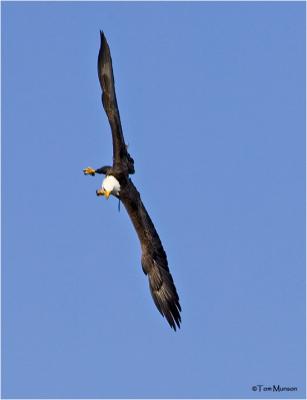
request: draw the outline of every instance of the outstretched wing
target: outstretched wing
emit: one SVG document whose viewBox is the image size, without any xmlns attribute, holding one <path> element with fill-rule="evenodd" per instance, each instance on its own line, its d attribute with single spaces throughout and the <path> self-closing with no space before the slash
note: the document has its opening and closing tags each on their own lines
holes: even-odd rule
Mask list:
<svg viewBox="0 0 307 400">
<path fill-rule="evenodd" d="M 134 174 L 134 162 L 132 158 L 129 154 L 124 139 L 116 96 L 115 89 L 111 53 L 106 39 L 104 33 L 100 30 L 101 44 L 98 56 L 98 75 L 102 91 L 102 103 L 110 124 L 112 132 L 113 148 L 113 167 L 119 167 L 130 174 Z"/>
<path fill-rule="evenodd" d="M 165 316 L 170 326 L 176 331 L 176 324 L 180 329 L 181 318 L 180 314 L 181 308 L 179 301 L 179 297 L 171 274 L 168 267 L 167 257 L 155 228 L 141 200 L 140 195 L 130 179 L 127 184 L 121 189 L 120 198 L 124 205 L 130 217 L 138 235 L 141 244 L 142 254 L 142 267 L 145 274 L 148 275 L 150 290 L 155 304 L 162 315 Z"/>
</svg>

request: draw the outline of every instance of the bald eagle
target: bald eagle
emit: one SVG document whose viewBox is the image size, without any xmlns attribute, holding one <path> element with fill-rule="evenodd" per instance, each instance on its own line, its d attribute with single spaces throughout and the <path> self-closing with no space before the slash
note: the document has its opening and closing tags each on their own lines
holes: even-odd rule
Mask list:
<svg viewBox="0 0 307 400">
<path fill-rule="evenodd" d="M 180 327 L 181 322 L 179 297 L 171 274 L 168 267 L 167 257 L 158 234 L 150 217 L 147 212 L 139 193 L 129 176 L 135 172 L 133 159 L 128 152 L 124 139 L 116 96 L 111 56 L 109 47 L 104 33 L 100 31 L 101 42 L 98 57 L 98 75 L 102 91 L 102 104 L 108 118 L 112 133 L 113 149 L 113 165 L 95 169 L 88 167 L 83 170 L 85 175 L 105 174 L 101 187 L 95 192 L 99 196 L 104 196 L 107 200 L 111 194 L 119 199 L 125 207 L 128 213 L 139 238 L 142 252 L 141 263 L 144 273 L 148 276 L 150 291 L 155 304 L 159 311 L 167 320 L 170 326 L 175 330 Z"/>
</svg>

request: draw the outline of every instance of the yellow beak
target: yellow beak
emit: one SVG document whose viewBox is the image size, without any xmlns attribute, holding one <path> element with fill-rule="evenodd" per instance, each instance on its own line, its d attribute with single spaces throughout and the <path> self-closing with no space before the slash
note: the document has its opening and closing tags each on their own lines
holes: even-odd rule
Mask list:
<svg viewBox="0 0 307 400">
<path fill-rule="evenodd" d="M 108 199 L 111 193 L 111 191 L 106 191 L 105 189 L 104 193 L 104 197 L 105 195 L 106 199 Z"/>
</svg>

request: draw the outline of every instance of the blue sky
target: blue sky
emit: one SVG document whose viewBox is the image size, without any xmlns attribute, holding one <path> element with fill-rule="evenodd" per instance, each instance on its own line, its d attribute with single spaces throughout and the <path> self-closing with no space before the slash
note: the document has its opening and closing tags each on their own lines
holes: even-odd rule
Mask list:
<svg viewBox="0 0 307 400">
<path fill-rule="evenodd" d="M 146 397 L 259 398 L 250 388 L 255 384 L 293 386 L 299 388 L 290 397 L 305 398 L 305 3 L 28 3 L 2 3 L 2 203 L 3 207 L 2 306 L 2 398 L 61 398 Z M 174 333 L 157 311 L 150 296 L 147 280 L 141 269 L 139 243 L 124 208 L 118 214 L 116 201 L 95 197 L 102 178 L 83 177 L 82 169 L 87 166 L 98 167 L 110 163 L 112 154 L 110 129 L 102 107 L 96 68 L 100 29 L 104 30 L 111 48 L 118 100 L 125 137 L 135 161 L 136 173 L 133 179 L 162 239 L 182 304 L 182 329 Z M 266 398 L 278 396 L 267 392 Z"/>
</svg>

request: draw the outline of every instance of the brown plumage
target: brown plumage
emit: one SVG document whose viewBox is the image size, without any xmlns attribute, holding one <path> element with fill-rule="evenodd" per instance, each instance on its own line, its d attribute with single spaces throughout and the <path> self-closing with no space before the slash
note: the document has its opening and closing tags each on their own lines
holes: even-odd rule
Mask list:
<svg viewBox="0 0 307 400">
<path fill-rule="evenodd" d="M 120 193 L 115 195 L 124 205 L 131 219 L 140 241 L 142 252 L 141 262 L 144 273 L 148 276 L 150 290 L 155 304 L 162 315 L 165 316 L 170 326 L 176 331 L 176 326 L 180 328 L 181 318 L 180 313 L 181 309 L 176 288 L 168 267 L 167 257 L 157 232 L 143 204 L 139 193 L 130 178 L 129 175 L 134 173 L 134 162 L 127 149 L 124 139 L 117 102 L 115 90 L 111 55 L 109 47 L 103 32 L 100 32 L 101 38 L 101 44 L 98 57 L 98 74 L 100 83 L 102 90 L 102 103 L 110 124 L 112 132 L 113 146 L 113 167 L 107 166 L 94 170 L 89 168 L 84 170 L 86 174 L 102 173 L 108 176 L 114 176 L 120 184 Z"/>
</svg>

